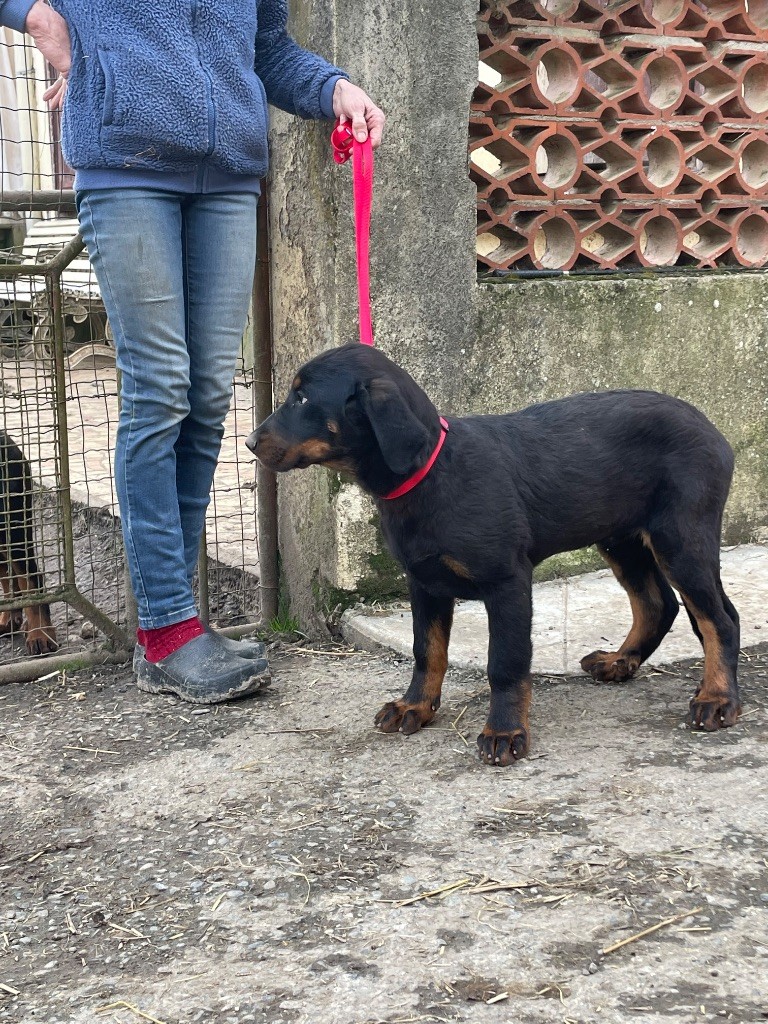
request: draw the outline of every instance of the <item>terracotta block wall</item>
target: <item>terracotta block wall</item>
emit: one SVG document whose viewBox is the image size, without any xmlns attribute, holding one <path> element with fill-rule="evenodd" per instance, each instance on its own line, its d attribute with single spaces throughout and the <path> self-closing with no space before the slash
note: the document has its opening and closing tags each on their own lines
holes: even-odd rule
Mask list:
<svg viewBox="0 0 768 1024">
<path fill-rule="evenodd" d="M 480 79 L 473 99 L 470 137 L 471 173 L 478 190 L 478 263 L 483 270 L 655 267 L 680 265 L 761 267 L 768 265 L 768 0 L 641 0 L 481 0 L 479 19 Z"/>
</svg>

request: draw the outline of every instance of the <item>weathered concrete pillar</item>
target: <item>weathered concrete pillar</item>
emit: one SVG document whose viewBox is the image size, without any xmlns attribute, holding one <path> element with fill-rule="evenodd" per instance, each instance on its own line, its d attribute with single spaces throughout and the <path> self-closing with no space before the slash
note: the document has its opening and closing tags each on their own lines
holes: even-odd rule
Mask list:
<svg viewBox="0 0 768 1024">
<path fill-rule="evenodd" d="M 424 382 L 437 405 L 447 411 L 461 405 L 462 361 L 477 337 L 474 190 L 467 171 L 467 137 L 470 100 L 477 74 L 476 1 L 461 0 L 439 7 L 419 3 L 362 5 L 352 0 L 315 0 L 311 5 L 294 0 L 290 27 L 295 39 L 341 66 L 380 103 L 388 117 L 385 143 L 376 158 L 372 237 L 372 298 L 376 344 Z M 306 124 L 276 112 L 272 124 L 271 226 L 276 380 L 279 400 L 300 364 L 323 350 L 357 338 L 351 167 L 333 164 L 329 142 L 330 126 Z M 373 598 L 388 596 L 403 587 L 396 569 L 381 552 L 373 506 L 355 487 L 323 469 L 314 468 L 280 477 L 280 544 L 283 574 L 293 612 L 305 628 L 322 631 L 326 613 L 355 593 Z"/>
</svg>

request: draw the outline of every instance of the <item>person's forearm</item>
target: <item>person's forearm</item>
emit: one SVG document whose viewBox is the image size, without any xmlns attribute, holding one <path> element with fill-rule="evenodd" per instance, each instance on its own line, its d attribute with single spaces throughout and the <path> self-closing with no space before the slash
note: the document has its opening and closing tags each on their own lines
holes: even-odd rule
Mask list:
<svg viewBox="0 0 768 1024">
<path fill-rule="evenodd" d="M 25 29 L 47 61 L 65 78 L 69 73 L 71 61 L 71 49 L 69 32 L 67 24 L 63 17 L 42 0 L 36 0 L 30 8 L 26 18 Z"/>
<path fill-rule="evenodd" d="M 263 82 L 268 100 L 272 104 L 291 113 L 307 118 L 332 117 L 332 89 L 324 90 L 324 85 L 332 78 L 345 77 L 343 72 L 328 63 L 320 57 L 301 48 L 284 30 L 261 33 L 256 37 L 256 55 L 255 70 Z M 327 105 L 321 110 L 323 99 Z"/>
<path fill-rule="evenodd" d="M 57 15 L 49 5 L 43 0 L 35 0 L 29 10 L 26 21 L 26 31 L 33 36 L 42 32 L 50 31 L 52 21 Z"/>
</svg>

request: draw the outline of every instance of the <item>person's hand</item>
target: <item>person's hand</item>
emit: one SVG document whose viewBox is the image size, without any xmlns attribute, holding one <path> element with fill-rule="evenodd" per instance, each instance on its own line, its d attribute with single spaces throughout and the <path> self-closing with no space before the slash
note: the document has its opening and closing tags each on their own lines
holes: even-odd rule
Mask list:
<svg viewBox="0 0 768 1024">
<path fill-rule="evenodd" d="M 25 27 L 43 56 L 59 73 L 59 79 L 42 95 L 51 110 L 60 109 L 63 104 L 71 62 L 71 44 L 67 22 L 43 0 L 36 0 L 27 16 Z"/>
<path fill-rule="evenodd" d="M 43 93 L 43 99 L 47 104 L 50 110 L 57 110 L 62 108 L 67 89 L 67 78 L 62 75 Z"/>
<path fill-rule="evenodd" d="M 372 146 L 375 150 L 381 143 L 385 117 L 381 109 L 377 107 L 363 90 L 344 79 L 338 79 L 333 94 L 333 112 L 342 124 L 350 122 L 355 137 L 360 143 L 370 136 Z"/>
</svg>

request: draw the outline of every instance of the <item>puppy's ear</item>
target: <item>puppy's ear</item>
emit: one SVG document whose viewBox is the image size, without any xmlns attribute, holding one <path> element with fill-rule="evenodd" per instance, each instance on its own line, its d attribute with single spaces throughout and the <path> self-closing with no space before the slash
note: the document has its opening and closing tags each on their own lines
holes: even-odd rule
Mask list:
<svg viewBox="0 0 768 1024">
<path fill-rule="evenodd" d="M 361 407 L 368 418 L 387 466 L 395 474 L 402 475 L 412 469 L 417 456 L 429 439 L 428 429 L 416 418 L 394 381 L 386 379 L 375 379 L 367 388 L 360 384 L 357 393 Z"/>
</svg>

